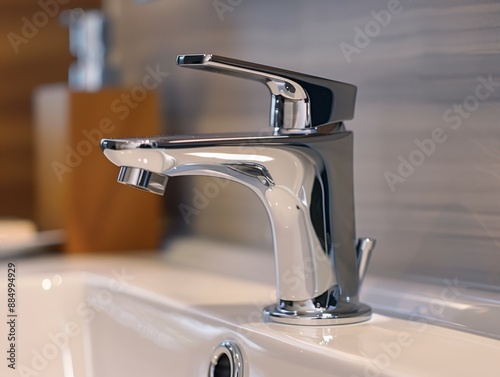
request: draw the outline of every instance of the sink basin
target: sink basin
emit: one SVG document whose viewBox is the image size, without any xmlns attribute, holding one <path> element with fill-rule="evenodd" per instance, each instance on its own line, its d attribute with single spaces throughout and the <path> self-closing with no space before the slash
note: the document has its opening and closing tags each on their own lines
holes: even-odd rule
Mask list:
<svg viewBox="0 0 500 377">
<path fill-rule="evenodd" d="M 500 341 L 489 337 L 431 324 L 426 321 L 387 315 L 388 310 L 377 311 L 377 303 L 368 301 L 378 294 L 368 280 L 367 290 L 373 292 L 365 298 L 375 309 L 372 320 L 353 325 L 306 327 L 271 323 L 262 318 L 262 308 L 274 301 L 273 255 L 255 250 L 233 250 L 231 246 L 188 240 L 175 243 L 165 255 L 135 255 L 130 257 L 42 258 L 18 261 L 17 291 L 16 370 L 7 369 L 5 359 L 1 368 L 8 371 L 7 375 L 65 377 L 207 376 L 216 350 L 222 342 L 231 341 L 240 351 L 242 376 L 358 376 L 497 376 L 500 365 Z M 0 289 L 2 303 L 6 301 L 6 284 L 3 278 Z M 216 375 L 231 375 L 222 368 Z"/>
</svg>

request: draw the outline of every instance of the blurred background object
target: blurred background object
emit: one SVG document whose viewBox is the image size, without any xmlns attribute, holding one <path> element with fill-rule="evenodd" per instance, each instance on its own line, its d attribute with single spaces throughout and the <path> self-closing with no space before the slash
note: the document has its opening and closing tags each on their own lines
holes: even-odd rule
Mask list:
<svg viewBox="0 0 500 377">
<path fill-rule="evenodd" d="M 143 133 L 160 134 L 157 94 L 152 88 L 132 87 L 119 87 L 119 68 L 108 66 L 106 53 L 109 41 L 109 26 L 102 11 L 84 8 L 65 9 L 57 0 L 38 1 L 35 7 L 13 5 L 1 15 L 20 20 L 18 27 L 5 32 L 9 45 L 4 54 L 11 59 L 11 65 L 1 72 L 9 76 L 6 81 L 13 90 L 3 98 L 4 104 L 0 105 L 6 118 L 2 131 L 10 136 L 1 139 L 6 143 L 1 160 L 8 178 L 0 184 L 0 189 L 4 191 L 0 216 L 25 218 L 14 223 L 30 222 L 36 225 L 30 243 L 9 233 L 4 246 L 15 250 L 32 249 L 43 244 L 48 235 L 57 236 L 57 244 L 65 241 L 63 250 L 69 252 L 93 252 L 155 249 L 160 245 L 164 223 L 161 219 L 164 210 L 159 197 L 142 197 L 136 192 L 119 187 L 107 178 L 113 171 L 100 152 L 99 141 L 101 137 L 124 137 Z M 82 6 L 100 6 L 100 2 L 82 2 Z M 8 102 L 15 103 L 19 108 L 7 106 Z M 12 134 L 13 129 L 23 137 Z M 68 57 L 68 49 L 74 57 Z M 78 2 L 67 5 L 79 6 Z"/>
<path fill-rule="evenodd" d="M 74 59 L 69 52 L 68 30 L 60 24 L 59 15 L 64 9 L 85 8 L 100 8 L 101 0 L 91 0 L 23 2 L 10 0 L 0 2 L 0 29 L 2 37 L 0 41 L 0 80 L 2 84 L 0 88 L 0 167 L 3 175 L 0 181 L 0 216 L 10 216 L 35 220 L 35 205 L 34 134 L 32 104 L 32 91 L 41 84 L 67 81 L 68 66 Z"/>
<path fill-rule="evenodd" d="M 35 140 L 36 158 L 36 222 L 40 230 L 62 229 L 65 235 L 64 251 L 72 253 L 115 252 L 134 250 L 157 249 L 160 245 L 166 223 L 162 220 L 166 215 L 163 210 L 162 198 L 156 195 L 146 196 L 141 192 L 116 184 L 114 166 L 107 164 L 100 148 L 100 140 L 105 137 L 121 138 L 136 134 L 160 134 L 159 101 L 156 92 L 140 87 L 125 88 L 117 87 L 93 87 L 92 91 L 72 89 L 60 84 L 40 86 L 36 91 L 34 98 L 36 136 Z M 126 117 L 121 117 L 112 111 L 112 104 L 119 104 L 122 98 L 132 98 L 135 92 L 141 93 L 140 101 L 136 103 L 137 107 L 129 111 Z"/>
<path fill-rule="evenodd" d="M 157 249 L 160 244 L 165 224 L 161 198 L 156 196 L 144 197 L 138 192 L 118 187 L 108 178 L 114 171 L 110 165 L 103 163 L 103 156 L 100 152 L 100 140 L 105 137 L 119 138 L 140 134 L 156 135 L 160 133 L 160 114 L 157 90 L 164 77 L 156 77 L 156 72 L 148 70 L 140 86 L 120 87 L 119 67 L 109 67 L 107 56 L 110 43 L 110 25 L 102 11 L 74 9 L 61 13 L 60 19 L 69 28 L 69 49 L 76 59 L 69 67 L 68 84 L 56 84 L 40 86 L 34 94 L 34 103 L 36 136 L 35 140 L 37 225 L 39 229 L 61 229 L 65 235 L 64 251 L 69 253 L 116 252 L 131 250 Z"/>
</svg>

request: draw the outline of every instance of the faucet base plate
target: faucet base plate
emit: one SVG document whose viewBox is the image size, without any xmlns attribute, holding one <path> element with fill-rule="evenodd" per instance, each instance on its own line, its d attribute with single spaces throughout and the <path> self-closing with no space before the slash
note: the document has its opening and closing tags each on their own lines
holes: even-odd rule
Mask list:
<svg viewBox="0 0 500 377">
<path fill-rule="evenodd" d="M 264 310 L 264 317 L 272 321 L 285 324 L 313 326 L 337 325 L 352 324 L 366 321 L 370 319 L 372 311 L 370 306 L 360 303 L 356 309 L 345 312 L 341 312 L 337 309 L 331 310 L 324 310 L 312 312 L 300 313 L 296 311 L 285 311 L 274 305 L 266 307 Z"/>
</svg>

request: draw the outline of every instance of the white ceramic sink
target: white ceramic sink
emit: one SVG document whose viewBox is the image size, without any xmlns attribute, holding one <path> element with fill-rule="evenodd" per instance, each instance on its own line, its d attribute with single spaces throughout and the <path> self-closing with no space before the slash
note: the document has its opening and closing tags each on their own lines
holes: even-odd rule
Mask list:
<svg viewBox="0 0 500 377">
<path fill-rule="evenodd" d="M 500 340 L 448 328 L 435 326 L 421 320 L 400 319 L 376 313 L 370 321 L 361 324 L 325 327 L 302 327 L 269 323 L 262 318 L 261 308 L 274 300 L 273 255 L 246 250 L 236 251 L 227 246 L 190 241 L 174 244 L 170 253 L 161 256 L 145 255 L 129 257 L 55 258 L 41 258 L 17 261 L 17 308 L 16 371 L 7 368 L 4 357 L 0 366 L 3 376 L 91 377 L 184 376 L 207 376 L 213 352 L 220 343 L 226 340 L 232 340 L 241 350 L 245 377 L 276 376 L 451 376 L 497 376 L 500 369 Z M 370 283 L 365 289 L 372 293 L 363 299 L 377 308 L 368 298 L 382 295 Z M 6 302 L 6 283 L 2 276 L 0 292 L 1 301 Z M 6 324 L 1 326 L 0 332 L 4 349 Z"/>
</svg>

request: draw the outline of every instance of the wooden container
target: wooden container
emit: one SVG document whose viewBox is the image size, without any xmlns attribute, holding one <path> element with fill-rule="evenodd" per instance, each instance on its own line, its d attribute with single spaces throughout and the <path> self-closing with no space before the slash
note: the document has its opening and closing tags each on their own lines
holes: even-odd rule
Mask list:
<svg viewBox="0 0 500 377">
<path fill-rule="evenodd" d="M 79 253 L 153 249 L 159 246 L 164 222 L 162 197 L 130 188 L 117 183 L 118 167 L 109 162 L 100 149 L 100 139 L 159 135 L 160 131 L 159 110 L 157 95 L 154 91 L 142 91 L 140 96 L 133 96 L 135 89 L 106 89 L 96 92 L 75 92 L 62 85 L 53 85 L 40 88 L 35 94 L 36 152 L 36 183 L 37 223 L 40 230 L 64 229 L 66 237 L 64 250 L 69 253 Z"/>
</svg>

